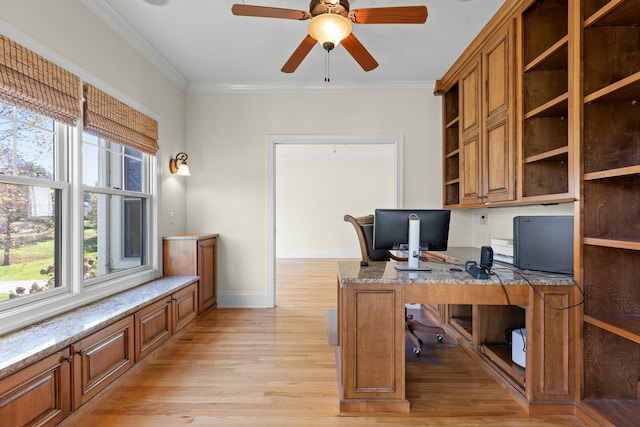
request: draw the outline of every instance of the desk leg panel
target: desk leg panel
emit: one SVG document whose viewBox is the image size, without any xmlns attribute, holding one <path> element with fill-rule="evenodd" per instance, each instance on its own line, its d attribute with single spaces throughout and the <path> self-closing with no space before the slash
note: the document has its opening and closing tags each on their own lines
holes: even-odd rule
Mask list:
<svg viewBox="0 0 640 427">
<path fill-rule="evenodd" d="M 379 285 L 359 285 L 346 285 L 341 290 L 340 313 L 340 351 L 342 392 L 341 408 L 366 406 L 372 410 L 387 410 L 390 406 L 397 410 L 408 410 L 408 402 L 405 397 L 404 336 L 404 300 L 402 287 L 394 286 L 386 287 Z"/>
</svg>

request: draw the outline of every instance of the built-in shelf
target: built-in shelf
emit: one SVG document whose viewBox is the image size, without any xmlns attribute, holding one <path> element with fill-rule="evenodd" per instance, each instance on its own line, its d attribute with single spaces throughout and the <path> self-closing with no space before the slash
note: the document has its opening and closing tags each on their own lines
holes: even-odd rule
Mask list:
<svg viewBox="0 0 640 427">
<path fill-rule="evenodd" d="M 562 159 L 566 160 L 568 153 L 568 147 L 563 147 L 552 150 L 532 156 L 527 157 L 524 159 L 524 163 L 531 163 L 543 160 L 555 159 L 562 160 Z"/>
<path fill-rule="evenodd" d="M 619 336 L 640 344 L 640 314 L 584 314 L 584 321 Z"/>
<path fill-rule="evenodd" d="M 640 174 L 640 165 L 636 165 L 632 166 L 606 170 L 587 173 L 584 174 L 584 180 L 586 181 L 603 179 L 627 176 L 636 175 Z"/>
<path fill-rule="evenodd" d="M 524 117 L 526 119 L 537 117 L 548 116 L 566 116 L 568 113 L 568 93 L 564 93 L 558 96 L 526 113 Z"/>
<path fill-rule="evenodd" d="M 602 247 L 622 249 L 633 250 L 640 251 L 640 241 L 631 239 L 632 240 L 622 239 L 600 238 L 589 237 L 585 237 L 582 242 L 586 245 L 597 246 Z"/>
<path fill-rule="evenodd" d="M 568 35 L 566 35 L 545 51 L 542 54 L 526 65 L 524 69 L 525 73 L 536 70 L 567 70 L 568 46 Z"/>
</svg>

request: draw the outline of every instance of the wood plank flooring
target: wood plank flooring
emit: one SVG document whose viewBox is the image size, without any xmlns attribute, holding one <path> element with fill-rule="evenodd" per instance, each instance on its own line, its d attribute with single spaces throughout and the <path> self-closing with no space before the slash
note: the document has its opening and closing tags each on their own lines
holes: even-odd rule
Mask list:
<svg viewBox="0 0 640 427">
<path fill-rule="evenodd" d="M 310 260 L 279 260 L 277 264 L 277 307 L 273 309 L 242 309 L 220 308 L 210 311 L 197 320 L 165 348 L 161 349 L 113 387 L 96 402 L 91 403 L 76 416 L 67 421 L 66 426 L 270 426 L 277 427 L 300 426 L 537 426 L 583 426 L 575 416 L 530 416 L 459 347 L 452 345 L 435 346 L 426 351 L 422 362 L 407 364 L 407 393 L 412 405 L 411 414 L 340 414 L 338 410 L 338 394 L 334 347 L 327 344 L 327 310 L 336 306 L 336 260 L 314 259 Z"/>
</svg>

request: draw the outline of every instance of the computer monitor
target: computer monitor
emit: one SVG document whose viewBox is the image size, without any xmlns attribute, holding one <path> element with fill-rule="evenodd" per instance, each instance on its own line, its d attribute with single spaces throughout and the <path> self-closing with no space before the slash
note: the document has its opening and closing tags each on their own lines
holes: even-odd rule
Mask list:
<svg viewBox="0 0 640 427">
<path fill-rule="evenodd" d="M 443 251 L 447 250 L 450 219 L 450 210 L 384 209 L 376 209 L 374 216 L 374 236 L 373 247 L 377 250 L 408 250 L 409 240 L 409 214 L 416 214 L 420 221 L 420 233 L 419 244 L 420 250 Z"/>
</svg>

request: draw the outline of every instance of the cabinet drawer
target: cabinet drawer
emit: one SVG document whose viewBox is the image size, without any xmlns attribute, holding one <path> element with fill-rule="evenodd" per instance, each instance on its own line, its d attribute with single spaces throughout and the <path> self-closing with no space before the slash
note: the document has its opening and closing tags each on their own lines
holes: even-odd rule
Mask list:
<svg viewBox="0 0 640 427">
<path fill-rule="evenodd" d="M 31 366 L 0 381 L 0 426 L 56 426 L 71 413 L 71 389 L 70 364 L 67 360 L 70 350 L 67 348 L 46 358 Z"/>
</svg>

